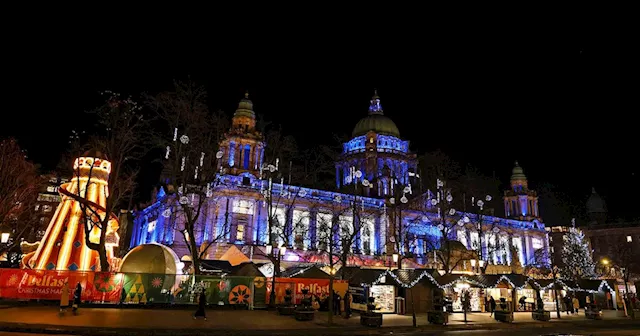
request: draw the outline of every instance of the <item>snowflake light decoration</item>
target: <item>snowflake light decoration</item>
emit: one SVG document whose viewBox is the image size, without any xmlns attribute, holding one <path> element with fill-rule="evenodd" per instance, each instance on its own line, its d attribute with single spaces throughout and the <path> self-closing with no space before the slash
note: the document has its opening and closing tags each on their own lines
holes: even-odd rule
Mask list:
<svg viewBox="0 0 640 336">
<path fill-rule="evenodd" d="M 187 144 L 189 143 L 189 137 L 186 135 L 182 135 L 180 138 L 181 143 L 186 145 Z"/>
<path fill-rule="evenodd" d="M 305 189 L 301 189 L 298 194 L 300 197 L 304 197 L 308 194 L 307 193 Z"/>
<path fill-rule="evenodd" d="M 218 159 L 222 158 L 224 154 L 223 151 L 218 151 L 216 154 L 216 158 Z"/>
<path fill-rule="evenodd" d="M 437 205 L 438 201 L 434 198 L 435 199 L 431 199 L 431 203 L 433 206 Z"/>
<path fill-rule="evenodd" d="M 162 214 L 164 216 L 162 217 L 169 218 L 171 215 L 171 210 L 167 208 L 167 209 L 164 210 Z"/>
<path fill-rule="evenodd" d="M 362 183 L 363 186 L 368 187 L 370 186 L 370 182 L 366 179 L 363 179 L 361 183 Z"/>
<path fill-rule="evenodd" d="M 180 201 L 179 199 L 180 204 L 185 205 L 189 203 L 189 201 L 187 197 L 185 196 L 180 197 Z"/>
<path fill-rule="evenodd" d="M 492 200 L 492 196 L 490 195 L 486 195 L 485 200 L 488 202 Z"/>
</svg>

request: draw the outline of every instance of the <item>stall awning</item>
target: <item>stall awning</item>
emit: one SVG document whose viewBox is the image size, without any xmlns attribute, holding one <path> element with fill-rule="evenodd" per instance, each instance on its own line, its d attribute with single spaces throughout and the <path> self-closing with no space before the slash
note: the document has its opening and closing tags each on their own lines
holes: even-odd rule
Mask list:
<svg viewBox="0 0 640 336">
<path fill-rule="evenodd" d="M 281 275 L 282 277 L 291 278 L 298 278 L 321 279 L 329 279 L 330 275 L 325 272 L 316 265 L 297 265 L 299 266 L 290 267 L 283 271 Z"/>
</svg>

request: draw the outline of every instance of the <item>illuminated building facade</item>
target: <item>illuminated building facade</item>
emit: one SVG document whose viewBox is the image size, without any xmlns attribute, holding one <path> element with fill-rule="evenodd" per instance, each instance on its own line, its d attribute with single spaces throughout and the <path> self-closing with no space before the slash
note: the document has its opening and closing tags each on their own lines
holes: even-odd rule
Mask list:
<svg viewBox="0 0 640 336">
<path fill-rule="evenodd" d="M 85 242 L 85 235 L 82 205 L 90 208 L 89 212 L 104 216 L 108 190 L 108 178 L 111 168 L 111 164 L 102 154 L 94 152 L 88 152 L 76 159 L 73 165 L 76 176 L 69 182 L 59 186 L 58 191 L 62 199 L 55 211 L 40 243 L 36 251 L 26 254 L 22 261 L 24 267 L 43 270 L 100 271 L 100 264 L 98 252 L 89 248 Z M 116 260 L 113 249 L 117 246 L 119 242 L 117 218 L 113 214 L 109 214 L 111 218 L 108 223 L 106 238 L 107 256 L 112 261 Z M 101 231 L 99 227 L 95 226 L 90 233 L 89 241 L 99 243 Z"/>
<path fill-rule="evenodd" d="M 212 186 L 212 193 L 199 219 L 195 240 L 197 245 L 210 241 L 216 237 L 224 236 L 223 241 L 217 241 L 206 254 L 207 259 L 218 259 L 230 245 L 235 245 L 248 255 L 258 255 L 256 249 L 263 249 L 268 242 L 268 189 L 274 204 L 273 218 L 277 224 L 273 231 L 292 229 L 285 242 L 280 237 L 270 243 L 288 247 L 284 260 L 292 262 L 326 262 L 326 245 L 328 240 L 340 241 L 340 237 L 328 237 L 321 224 L 329 222 L 337 215 L 341 224 L 357 235 L 350 250 L 359 257 L 354 259 L 354 264 L 384 266 L 376 256 L 398 252 L 390 249 L 390 208 L 399 189 L 406 190 L 417 176 L 416 157 L 409 149 L 409 142 L 401 138 L 397 126 L 384 114 L 380 99 L 376 92 L 370 101 L 369 112 L 354 128 L 351 140 L 343 144 L 343 153 L 335 165 L 337 191 L 321 190 L 288 185 L 282 180 L 270 180 L 264 168 L 278 163 L 264 162 L 264 139 L 255 129 L 255 115 L 252 103 L 246 95 L 241 101 L 233 117 L 231 129 L 220 145 L 220 182 Z M 518 201 L 514 208 L 519 211 L 508 218 L 484 216 L 483 223 L 494 223 L 499 230 L 491 230 L 480 240 L 473 224 L 478 216 L 456 212 L 458 218 L 466 217 L 469 221 L 456 226 L 456 235 L 466 248 L 471 248 L 474 242 L 506 242 L 503 249 L 486 256 L 495 264 L 510 264 L 513 250 L 519 251 L 517 257 L 521 265 L 529 265 L 536 251 L 549 248 L 544 226 L 538 215 L 536 193 L 528 189 L 526 178 L 517 164 L 512 179 L 512 189 L 505 194 L 505 204 L 511 205 L 514 200 Z M 172 247 L 181 258 L 188 259 L 188 249 L 171 216 L 165 216 L 165 194 L 162 189 L 158 194 L 156 202 L 135 213 L 130 248 L 147 243 L 159 243 Z M 402 221 L 414 223 L 413 230 L 412 258 L 407 258 L 408 267 L 430 263 L 425 241 L 428 236 L 441 234 L 434 227 L 437 211 L 429 205 L 429 211 L 413 209 L 409 206 L 401 212 Z"/>
<path fill-rule="evenodd" d="M 62 178 L 54 174 L 49 174 L 42 177 L 48 182 L 46 184 L 38 195 L 36 204 L 34 209 L 38 215 L 39 226 L 34 226 L 34 231 L 29 234 L 27 240 L 32 242 L 35 241 L 39 241 L 43 236 L 50 222 L 54 212 L 61 200 L 61 197 L 58 190 L 61 185 L 67 183 L 69 179 Z"/>
</svg>

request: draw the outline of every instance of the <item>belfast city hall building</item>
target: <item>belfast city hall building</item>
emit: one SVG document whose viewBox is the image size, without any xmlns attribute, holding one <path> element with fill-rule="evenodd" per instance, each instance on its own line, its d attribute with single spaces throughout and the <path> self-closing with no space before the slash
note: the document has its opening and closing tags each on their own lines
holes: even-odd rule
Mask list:
<svg viewBox="0 0 640 336">
<path fill-rule="evenodd" d="M 255 263 L 269 263 L 265 253 L 281 253 L 283 268 L 304 264 L 327 264 L 330 245 L 336 246 L 333 250 L 349 249 L 348 266 L 385 267 L 400 262 L 402 268 L 444 268 L 436 253 L 444 235 L 456 242 L 456 254 L 469 256 L 451 266 L 460 271 L 482 264 L 511 269 L 548 260 L 548 238 L 539 214 L 537 193 L 529 188 L 522 168 L 516 163 L 512 173 L 509 189 L 504 192 L 503 200 L 494 199 L 492 203 L 504 203 L 506 218 L 500 218 L 478 211 L 466 213 L 450 206 L 453 195 L 447 190 L 446 181 L 438 181 L 436 190 L 420 192 L 416 155 L 409 150 L 409 141 L 402 139 L 395 123 L 384 114 L 378 93 L 371 98 L 368 114 L 355 125 L 351 139 L 343 144 L 342 153 L 335 164 L 336 186 L 335 190 L 322 190 L 290 185 L 279 174 L 282 164 L 276 157 L 271 163 L 265 159 L 265 140 L 257 130 L 253 103 L 246 94 L 234 114 L 231 127 L 221 142 L 217 160 L 219 175 L 216 183 L 212 183 L 194 231 L 195 244 L 204 249 L 205 260 L 217 260 L 230 253 L 241 254 Z M 130 249 L 143 244 L 157 243 L 171 248 L 183 262 L 191 259 L 178 219 L 168 211 L 165 192 L 161 188 L 154 203 L 135 213 L 131 236 Z M 492 196 L 483 196 L 470 201 L 480 210 Z"/>
</svg>

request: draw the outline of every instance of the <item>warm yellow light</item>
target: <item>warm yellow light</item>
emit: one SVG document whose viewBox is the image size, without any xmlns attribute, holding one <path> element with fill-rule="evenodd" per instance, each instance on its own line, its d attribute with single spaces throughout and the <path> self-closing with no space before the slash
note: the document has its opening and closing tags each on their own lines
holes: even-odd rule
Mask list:
<svg viewBox="0 0 640 336">
<path fill-rule="evenodd" d="M 1 243 L 8 243 L 10 235 L 10 233 L 1 233 L 0 240 Z"/>
<path fill-rule="evenodd" d="M 601 261 L 604 265 L 608 265 L 609 264 L 609 260 L 607 259 L 602 259 L 602 261 Z"/>
<path fill-rule="evenodd" d="M 392 255 L 392 259 L 394 263 L 397 263 L 399 258 L 399 255 L 395 253 Z"/>
<path fill-rule="evenodd" d="M 466 289 L 470 288 L 470 285 L 467 283 L 457 283 L 456 286 L 456 288 L 461 289 Z"/>
</svg>

